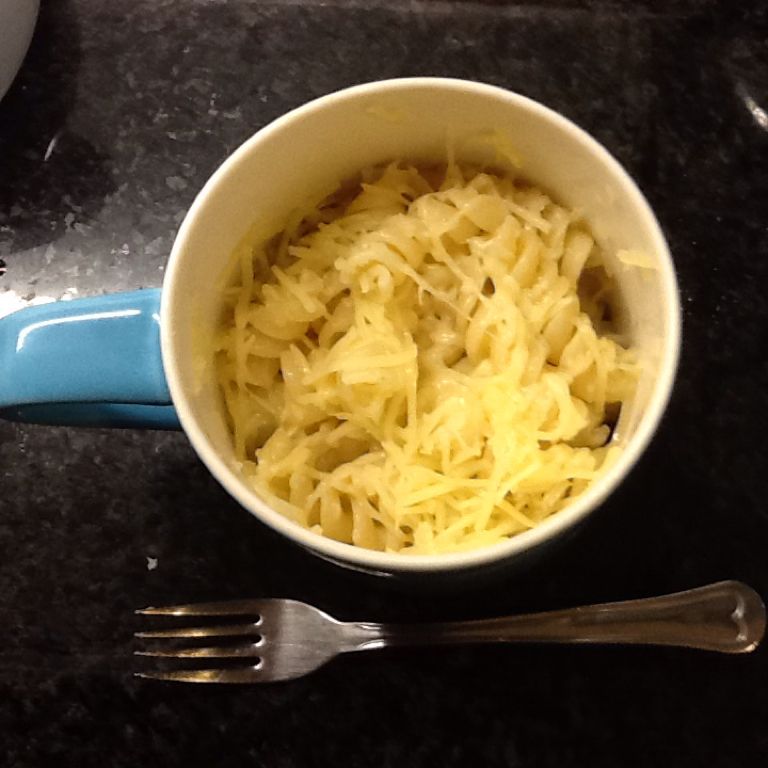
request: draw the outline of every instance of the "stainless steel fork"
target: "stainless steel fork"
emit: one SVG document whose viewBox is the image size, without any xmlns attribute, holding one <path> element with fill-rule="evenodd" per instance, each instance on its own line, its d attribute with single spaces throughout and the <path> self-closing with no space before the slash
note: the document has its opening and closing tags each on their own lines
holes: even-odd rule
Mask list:
<svg viewBox="0 0 768 768">
<path fill-rule="evenodd" d="M 766 624 L 765 608 L 759 595 L 747 585 L 736 581 L 725 581 L 698 588 L 659 597 L 587 606 L 563 610 L 474 621 L 401 625 L 364 622 L 341 622 L 305 603 L 281 599 L 257 599 L 146 608 L 136 613 L 185 617 L 206 616 L 246 617 L 248 621 L 203 627 L 183 627 L 135 633 L 138 638 L 156 640 L 184 638 L 242 638 L 235 643 L 212 647 L 161 648 L 136 651 L 137 655 L 179 658 L 250 659 L 248 666 L 212 669 L 139 672 L 140 677 L 174 681 L 205 683 L 249 683 L 283 681 L 306 675 L 339 654 L 387 647 L 509 642 L 538 642 L 666 645 L 730 653 L 751 653 L 763 638 Z"/>
</svg>

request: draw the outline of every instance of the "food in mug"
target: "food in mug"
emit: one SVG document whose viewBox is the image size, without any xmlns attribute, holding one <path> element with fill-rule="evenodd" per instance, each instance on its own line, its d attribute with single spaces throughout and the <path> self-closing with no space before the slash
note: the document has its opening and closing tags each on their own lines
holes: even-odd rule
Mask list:
<svg viewBox="0 0 768 768">
<path fill-rule="evenodd" d="M 368 170 L 310 210 L 297 213 L 277 237 L 243 245 L 236 255 L 237 277 L 226 290 L 224 318 L 215 351 L 218 374 L 241 470 L 261 498 L 292 520 L 327 537 L 363 547 L 407 554 L 446 553 L 487 546 L 531 528 L 572 502 L 613 459 L 620 447 L 610 440 L 618 408 L 632 396 L 638 374 L 637 356 L 610 332 L 610 287 L 600 250 L 577 213 L 560 206 L 539 189 L 504 174 L 453 164 L 440 168 L 419 168 L 397 163 Z"/>
</svg>

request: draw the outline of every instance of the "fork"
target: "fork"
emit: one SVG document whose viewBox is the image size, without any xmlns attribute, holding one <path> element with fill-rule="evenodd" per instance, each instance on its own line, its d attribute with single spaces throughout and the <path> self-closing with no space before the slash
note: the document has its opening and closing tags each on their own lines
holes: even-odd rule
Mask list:
<svg viewBox="0 0 768 768">
<path fill-rule="evenodd" d="M 250 664 L 230 668 L 139 672 L 138 677 L 198 683 L 249 683 L 283 681 L 298 678 L 318 668 L 339 654 L 387 647 L 512 642 L 591 643 L 676 646 L 735 654 L 754 651 L 765 633 L 766 615 L 762 600 L 754 590 L 739 581 L 723 581 L 694 589 L 652 598 L 600 604 L 547 612 L 471 621 L 413 624 L 383 624 L 367 622 L 342 622 L 306 603 L 285 599 L 255 599 L 144 608 L 138 614 L 186 617 L 247 617 L 247 621 L 202 627 L 184 627 L 138 632 L 134 636 L 152 641 L 185 638 L 241 638 L 235 643 L 212 647 L 162 648 L 136 651 L 136 655 L 185 659 L 193 658 L 248 659 Z"/>
</svg>

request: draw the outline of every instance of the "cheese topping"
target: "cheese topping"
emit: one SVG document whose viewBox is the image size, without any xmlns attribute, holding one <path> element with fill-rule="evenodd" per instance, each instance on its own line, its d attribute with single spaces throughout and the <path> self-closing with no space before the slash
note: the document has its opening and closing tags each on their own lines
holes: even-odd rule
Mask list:
<svg viewBox="0 0 768 768">
<path fill-rule="evenodd" d="M 536 188 L 496 174 L 451 164 L 442 169 L 421 169 L 399 164 L 365 171 L 359 184 L 345 187 L 310 210 L 293 216 L 280 236 L 239 249 L 237 278 L 225 294 L 225 318 L 216 342 L 216 363 L 239 464 L 258 495 L 290 519 L 323 535 L 358 546 L 407 554 L 454 552 L 489 545 L 533 527 L 571 502 L 612 460 L 619 447 L 608 442 L 618 405 L 631 397 L 639 371 L 635 354 L 605 334 L 607 281 L 598 247 L 580 219 Z"/>
</svg>

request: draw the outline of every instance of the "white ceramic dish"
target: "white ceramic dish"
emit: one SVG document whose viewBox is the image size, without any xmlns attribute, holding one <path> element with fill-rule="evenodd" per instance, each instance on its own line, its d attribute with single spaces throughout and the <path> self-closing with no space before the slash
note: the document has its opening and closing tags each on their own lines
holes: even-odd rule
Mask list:
<svg viewBox="0 0 768 768">
<path fill-rule="evenodd" d="M 30 43 L 38 14 L 39 0 L 0 0 L 0 100 L 4 96 L 12 83 L 21 65 Z"/>
<path fill-rule="evenodd" d="M 345 566 L 383 574 L 407 572 L 438 573 L 491 565 L 541 547 L 588 516 L 616 488 L 638 460 L 658 426 L 674 383 L 680 340 L 680 308 L 672 259 L 656 218 L 634 182 L 612 156 L 588 134 L 557 113 L 525 97 L 488 85 L 449 79 L 415 78 L 370 83 L 325 96 L 289 113 L 258 132 L 225 161 L 201 191 L 180 228 L 170 259 L 162 294 L 161 335 L 165 373 L 182 426 L 205 465 L 243 507 L 283 535 L 319 555 Z M 582 209 L 599 243 L 610 253 L 622 248 L 642 250 L 654 260 L 654 270 L 617 270 L 622 306 L 622 328 L 641 353 L 645 368 L 637 399 L 623 414 L 619 427 L 625 447 L 617 463 L 570 506 L 533 529 L 494 546 L 464 553 L 429 556 L 406 556 L 366 550 L 321 537 L 294 524 L 261 501 L 238 473 L 212 366 L 204 351 L 219 315 L 220 295 L 213 275 L 222 270 L 236 244 L 255 221 L 282 222 L 298 202 L 370 164 L 398 158 L 424 160 L 445 158 L 446 141 L 497 130 L 509 138 L 522 162 L 522 172 L 565 205 Z M 476 142 L 460 160 L 493 160 L 493 148 Z"/>
</svg>

